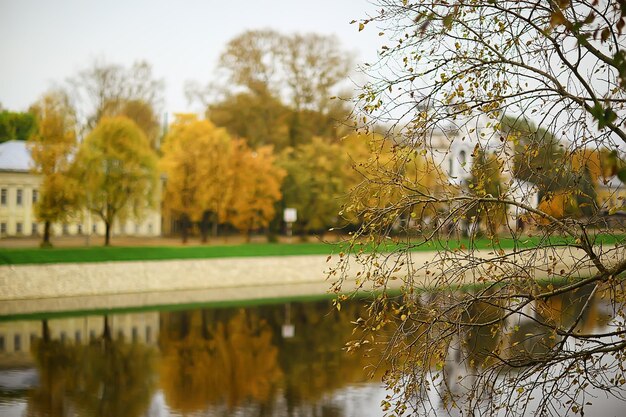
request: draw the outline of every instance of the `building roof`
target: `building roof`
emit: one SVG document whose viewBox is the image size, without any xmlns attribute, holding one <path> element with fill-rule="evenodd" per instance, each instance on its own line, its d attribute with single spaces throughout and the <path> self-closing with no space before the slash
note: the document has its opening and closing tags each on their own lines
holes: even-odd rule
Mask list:
<svg viewBox="0 0 626 417">
<path fill-rule="evenodd" d="M 30 154 L 25 141 L 11 140 L 0 144 L 0 171 L 8 171 L 29 172 L 33 164 Z"/>
</svg>

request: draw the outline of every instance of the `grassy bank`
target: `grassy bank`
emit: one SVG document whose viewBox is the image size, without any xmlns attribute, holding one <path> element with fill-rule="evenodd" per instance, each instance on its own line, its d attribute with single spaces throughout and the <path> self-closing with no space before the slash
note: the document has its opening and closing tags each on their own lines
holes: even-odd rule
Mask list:
<svg viewBox="0 0 626 417">
<path fill-rule="evenodd" d="M 269 256 L 313 255 L 329 255 L 336 249 L 334 245 L 319 243 L 300 243 L 298 244 L 249 244 L 210 246 L 149 247 L 145 246 L 123 247 L 93 247 L 71 248 L 49 248 L 45 249 L 33 248 L 0 248 L 0 264 L 32 264 L 97 262 L 147 260 L 199 259 L 238 257 Z"/>
<path fill-rule="evenodd" d="M 191 259 L 268 256 L 317 255 L 328 255 L 345 250 L 345 246 L 340 244 L 319 243 L 260 243 L 229 245 L 201 246 L 154 246 L 49 248 L 45 249 L 33 248 L 0 248 L 0 265 L 101 262 L 120 261 Z M 418 251 L 451 250 L 472 248 L 489 250 L 495 247 L 501 249 L 526 248 L 549 245 L 565 245 L 574 243 L 572 239 L 558 238 L 547 239 L 535 237 L 516 240 L 504 239 L 494 242 L 488 239 L 467 239 L 431 242 L 427 244 L 411 242 L 411 250 Z M 605 235 L 596 237 L 595 244 L 611 245 L 624 243 L 626 237 L 622 236 Z M 384 251 L 391 251 L 398 248 L 400 244 L 390 241 L 378 249 Z M 364 250 L 371 250 L 366 245 Z"/>
</svg>

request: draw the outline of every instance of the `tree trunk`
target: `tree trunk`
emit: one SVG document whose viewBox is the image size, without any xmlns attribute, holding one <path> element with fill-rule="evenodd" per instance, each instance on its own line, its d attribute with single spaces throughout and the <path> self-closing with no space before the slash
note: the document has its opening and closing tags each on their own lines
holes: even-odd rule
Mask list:
<svg viewBox="0 0 626 417">
<path fill-rule="evenodd" d="M 182 244 L 186 244 L 188 240 L 188 235 L 189 235 L 188 231 L 189 227 L 189 222 L 187 217 L 184 213 L 181 217 L 180 222 L 181 228 L 181 232 Z"/>
<path fill-rule="evenodd" d="M 48 247 L 52 246 L 50 242 L 50 234 L 51 222 L 47 219 L 44 224 L 44 229 L 42 241 L 41 246 L 44 247 Z"/>
<path fill-rule="evenodd" d="M 104 317 L 103 340 L 104 338 L 105 342 L 107 340 L 111 340 L 112 338 L 111 331 L 109 323 L 108 317 L 106 314 Z"/>
<path fill-rule="evenodd" d="M 207 211 L 205 211 L 202 216 L 202 218 L 199 224 L 201 236 L 201 242 L 203 243 L 207 243 L 208 239 L 208 235 L 210 220 L 210 213 Z"/>
<path fill-rule="evenodd" d="M 213 214 L 212 231 L 212 235 L 214 238 L 218 236 L 218 217 L 217 213 L 215 213 Z"/>
<path fill-rule="evenodd" d="M 105 246 L 110 246 L 110 239 L 111 227 L 111 223 L 107 221 L 105 221 Z"/>
<path fill-rule="evenodd" d="M 50 331 L 48 321 L 47 319 L 43 319 L 42 322 L 42 337 L 43 341 L 48 342 L 50 341 Z"/>
</svg>

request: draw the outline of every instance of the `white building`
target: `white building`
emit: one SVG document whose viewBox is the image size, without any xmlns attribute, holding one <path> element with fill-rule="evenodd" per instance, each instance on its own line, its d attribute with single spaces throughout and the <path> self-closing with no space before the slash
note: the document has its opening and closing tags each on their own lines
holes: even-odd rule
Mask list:
<svg viewBox="0 0 626 417">
<path fill-rule="evenodd" d="M 459 187 L 460 192 L 466 192 L 470 189 L 465 187 L 471 178 L 475 150 L 479 149 L 488 154 L 495 154 L 502 164 L 501 175 L 505 193 L 503 197 L 534 208 L 539 205 L 539 193 L 537 187 L 533 184 L 516 178 L 513 173 L 513 161 L 514 151 L 512 142 L 507 138 L 503 138 L 499 132 L 483 121 L 479 120 L 474 126 L 464 126 L 460 129 L 452 128 L 445 130 L 433 131 L 427 142 L 435 162 L 448 177 L 449 183 Z M 509 221 L 514 223 L 526 210 L 517 206 L 508 206 Z"/>
<path fill-rule="evenodd" d="M 38 222 L 34 214 L 34 207 L 39 195 L 39 188 L 42 181 L 41 176 L 31 172 L 33 164 L 29 151 L 24 141 L 9 141 L 0 144 L 0 238 L 11 236 L 33 236 L 43 233 L 43 224 Z M 136 220 L 130 219 L 124 222 L 116 222 L 112 229 L 112 235 L 147 236 L 161 236 L 161 217 L 160 208 L 147 213 L 142 220 Z M 52 224 L 52 231 L 54 235 L 105 235 L 105 225 L 99 218 L 85 211 L 73 221 L 63 224 Z"/>
</svg>

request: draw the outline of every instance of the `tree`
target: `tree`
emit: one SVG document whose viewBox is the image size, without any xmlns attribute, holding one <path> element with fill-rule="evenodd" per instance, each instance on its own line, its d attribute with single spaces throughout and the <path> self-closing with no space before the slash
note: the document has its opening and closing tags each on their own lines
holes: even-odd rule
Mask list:
<svg viewBox="0 0 626 417">
<path fill-rule="evenodd" d="M 188 85 L 188 95 L 201 99 L 207 107 L 207 117 L 220 126 L 227 127 L 232 134 L 247 138 L 252 146 L 263 145 L 274 145 L 277 150 L 281 150 L 287 145 L 294 147 L 299 144 L 307 143 L 315 136 L 338 138 L 345 132 L 337 126 L 337 122 L 346 121 L 350 109 L 340 100 L 331 101 L 331 96 L 339 94 L 350 73 L 352 59 L 348 53 L 340 49 L 338 40 L 333 37 L 314 34 L 301 34 L 287 35 L 271 30 L 251 30 L 240 34 L 229 42 L 220 57 L 217 85 L 229 87 L 219 89 L 219 98 L 209 105 L 207 92 L 197 85 Z M 208 91 L 215 93 L 216 88 L 208 87 Z"/>
<path fill-rule="evenodd" d="M 492 155 L 486 155 L 482 152 L 478 151 L 473 165 L 471 171 L 472 176 L 469 184 L 470 192 L 478 198 L 483 197 L 488 195 L 496 197 L 500 197 L 506 194 L 501 176 L 502 169 L 497 158 Z M 506 221 L 507 214 L 505 206 L 501 204 L 485 203 L 479 203 L 467 210 L 469 224 L 479 226 L 483 222 L 488 235 L 491 237 L 496 237 L 500 228 Z"/>
<path fill-rule="evenodd" d="M 73 78 L 69 80 L 72 96 L 76 103 L 76 107 L 81 109 L 85 113 L 80 115 L 80 119 L 87 131 L 93 129 L 103 117 L 111 117 L 123 115 L 133 119 L 143 129 L 145 134 L 151 139 L 156 110 L 160 104 L 163 87 L 163 80 L 155 79 L 150 64 L 144 61 L 138 61 L 128 68 L 118 64 L 111 64 L 101 61 L 94 61 L 91 66 L 81 71 Z"/>
<path fill-rule="evenodd" d="M 50 246 L 50 229 L 52 223 L 65 220 L 76 208 L 79 188 L 78 184 L 70 174 L 71 160 L 77 149 L 76 124 L 74 113 L 69 103 L 68 97 L 62 92 L 50 92 L 31 107 L 31 112 L 34 116 L 38 127 L 36 131 L 27 141 L 34 164 L 33 172 L 43 177 L 35 207 L 35 215 L 39 220 L 44 222 L 44 231 L 42 241 L 42 246 Z"/>
<path fill-rule="evenodd" d="M 511 174 L 517 137 L 501 122 L 504 114 L 533 121 L 541 131 L 559 139 L 562 151 L 552 153 L 549 165 L 531 163 L 544 150 L 536 135 L 525 137 L 528 178 L 564 178 L 558 192 L 574 198 L 578 178 L 568 172 L 572 153 L 589 144 L 621 153 L 626 139 L 626 62 L 625 3 L 618 1 L 497 1 L 491 2 L 382 0 L 377 13 L 357 23 L 361 31 L 375 25 L 389 39 L 379 52 L 380 61 L 366 66 L 371 77 L 359 96 L 359 119 L 365 131 L 385 122 L 399 146 L 430 154 L 444 163 L 460 156 L 464 165 L 468 154 L 452 154 L 456 147 L 469 142 L 474 149 L 492 155 L 504 175 L 503 193 L 472 193 L 463 187 L 417 190 L 398 180 L 405 162 L 395 157 L 397 176 L 389 176 L 377 185 L 404 195 L 400 203 L 364 206 L 360 213 L 365 222 L 332 274 L 335 291 L 350 291 L 356 278 L 356 288 L 377 290 L 367 316 L 357 322 L 366 334 L 349 347 L 384 345 L 388 398 L 382 403 L 389 415 L 431 415 L 459 409 L 463 415 L 583 414 L 592 388 L 624 399 L 623 374 L 626 356 L 623 285 L 625 268 L 623 239 L 618 237 L 623 231 L 600 226 L 596 216 L 566 215 L 561 219 L 515 195 L 515 178 Z M 447 228 L 468 220 L 472 206 L 486 203 L 536 220 L 538 238 L 530 239 L 505 226 L 492 240 L 453 240 Z M 385 232 L 414 204 L 443 204 L 449 208 L 438 217 L 435 230 L 416 239 L 394 240 Z M 614 314 L 606 328 L 592 335 L 578 326 L 594 300 L 604 297 Z M 573 320 L 555 320 L 548 309 L 558 295 L 566 295 L 581 302 Z M 438 249 L 426 262 L 412 249 L 422 246 Z M 482 351 L 474 351 L 476 338 L 491 338 Z M 450 372 L 449 362 L 460 363 L 461 372 Z"/>
<path fill-rule="evenodd" d="M 278 100 L 266 91 L 254 93 L 243 92 L 228 96 L 221 101 L 209 105 L 206 112 L 206 117 L 212 121 L 215 125 L 226 128 L 233 137 L 246 138 L 249 145 L 253 147 L 272 145 L 278 150 L 282 150 L 289 145 L 289 122 L 291 111 Z"/>
<path fill-rule="evenodd" d="M 34 116 L 29 112 L 13 112 L 0 109 L 0 143 L 11 140 L 20 140 L 25 141 L 33 134 L 36 129 L 36 121 Z"/>
<path fill-rule="evenodd" d="M 501 120 L 501 131 L 514 142 L 513 168 L 515 177 L 538 185 L 540 196 L 566 188 L 572 179 L 570 171 L 566 169 L 558 170 L 554 169 L 555 164 L 559 164 L 566 160 L 564 145 L 555 136 L 545 129 L 537 127 L 530 120 L 506 115 Z"/>
<path fill-rule="evenodd" d="M 106 115 L 110 117 L 124 116 L 132 120 L 144 133 L 153 149 L 158 150 L 159 146 L 159 141 L 161 133 L 161 127 L 159 123 L 159 120 L 155 112 L 155 108 L 149 103 L 139 99 L 131 99 L 122 102 L 117 110 Z"/>
<path fill-rule="evenodd" d="M 230 223 L 247 236 L 246 237 L 249 242 L 251 231 L 268 226 L 275 214 L 275 204 L 282 197 L 281 190 L 281 185 L 286 172 L 275 165 L 275 158 L 272 147 L 261 147 L 254 151 L 250 149 L 243 140 L 235 140 L 233 144 L 232 162 L 230 168 L 233 172 L 231 186 L 232 192 L 231 201 L 228 205 L 228 218 Z"/>
<path fill-rule="evenodd" d="M 339 145 L 320 138 L 314 138 L 311 143 L 301 145 L 294 149 L 289 148 L 281 156 L 280 166 L 286 170 L 287 174 L 283 187 L 284 200 L 287 207 L 297 208 L 298 220 L 295 226 L 300 232 L 305 233 L 313 231 L 320 231 L 339 224 L 339 214 L 343 200 L 348 191 L 346 187 L 346 172 L 349 165 L 347 157 Z"/>
<path fill-rule="evenodd" d="M 105 245 L 109 246 L 111 229 L 115 220 L 123 220 L 129 216 L 140 217 L 143 211 L 153 206 L 157 191 L 157 158 L 145 135 L 133 121 L 123 116 L 113 118 L 104 118 L 85 139 L 81 145 L 77 154 L 73 173 L 82 186 L 84 194 L 82 204 L 105 222 Z"/>
<path fill-rule="evenodd" d="M 211 217 L 214 227 L 226 221 L 228 208 L 226 202 L 229 197 L 232 172 L 230 167 L 232 150 L 232 140 L 225 129 L 215 127 L 212 123 L 206 120 L 198 120 L 194 114 L 179 115 L 164 140 L 162 166 L 167 178 L 164 200 L 169 209 L 181 217 L 183 224 L 183 242 L 187 239 L 187 222 L 200 222 L 204 242 L 207 238 L 207 217 Z"/>
</svg>

